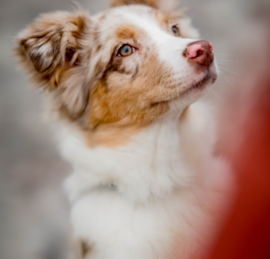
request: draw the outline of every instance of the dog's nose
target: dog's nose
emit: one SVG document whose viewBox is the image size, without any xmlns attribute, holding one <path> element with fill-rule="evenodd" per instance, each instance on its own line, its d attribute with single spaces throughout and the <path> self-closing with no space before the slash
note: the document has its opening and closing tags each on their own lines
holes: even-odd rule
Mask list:
<svg viewBox="0 0 270 259">
<path fill-rule="evenodd" d="M 184 56 L 188 58 L 189 61 L 195 62 L 203 66 L 209 67 L 212 62 L 213 62 L 214 58 L 214 54 L 212 53 L 213 49 L 213 47 L 211 43 L 207 41 L 204 40 L 200 41 L 194 42 L 188 45 L 183 54 L 184 54 Z"/>
</svg>

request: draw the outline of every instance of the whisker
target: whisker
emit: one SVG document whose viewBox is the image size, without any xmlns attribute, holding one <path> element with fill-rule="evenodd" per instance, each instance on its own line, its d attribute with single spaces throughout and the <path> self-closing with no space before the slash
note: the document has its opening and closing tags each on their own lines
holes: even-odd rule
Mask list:
<svg viewBox="0 0 270 259">
<path fill-rule="evenodd" d="M 233 85 L 227 80 L 224 74 L 223 73 L 222 78 L 231 88 L 231 89 L 235 89 Z"/>
<path fill-rule="evenodd" d="M 241 75 L 231 69 L 224 64 L 218 64 L 218 65 L 223 67 L 221 68 L 223 68 L 234 74 L 234 75 L 241 76 Z"/>
<path fill-rule="evenodd" d="M 220 55 L 224 56 L 224 55 L 228 56 L 232 56 L 232 54 L 220 53 L 218 53 L 214 51 L 215 56 L 216 55 Z"/>
<path fill-rule="evenodd" d="M 234 74 L 231 72 L 234 72 L 230 70 L 226 67 L 219 65 L 220 72 L 222 68 L 223 71 L 222 71 L 225 75 L 225 72 L 230 75 Z"/>
<path fill-rule="evenodd" d="M 216 58 L 216 60 L 220 61 L 233 62 L 239 62 L 241 61 L 231 60 L 227 60 Z"/>
<path fill-rule="evenodd" d="M 210 32 L 204 36 L 201 40 L 203 40 L 215 31 L 217 30 L 214 30 Z"/>
<path fill-rule="evenodd" d="M 215 90 L 211 88 L 211 91 L 214 95 L 216 97 L 221 100 L 221 101 L 225 103 L 225 101 L 214 91 Z"/>
</svg>

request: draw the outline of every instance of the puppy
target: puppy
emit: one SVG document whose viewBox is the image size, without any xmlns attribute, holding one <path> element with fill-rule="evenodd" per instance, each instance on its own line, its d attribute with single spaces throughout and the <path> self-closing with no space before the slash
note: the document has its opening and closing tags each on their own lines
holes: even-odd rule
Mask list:
<svg viewBox="0 0 270 259">
<path fill-rule="evenodd" d="M 216 80 L 218 73 L 211 43 L 199 39 L 197 31 L 191 27 L 189 20 L 174 10 L 168 1 L 142 0 L 116 0 L 111 3 L 112 8 L 102 13 L 92 16 L 81 10 L 76 13 L 60 12 L 44 14 L 18 35 L 16 52 L 22 66 L 46 95 L 50 112 L 56 123 L 56 132 L 62 156 L 73 165 L 73 173 L 66 182 L 65 186 L 72 205 L 71 218 L 75 239 L 82 249 L 76 258 L 99 259 L 184 259 L 203 258 L 210 246 L 223 213 L 230 184 L 230 170 L 223 160 L 214 156 L 215 130 L 212 116 L 208 106 L 197 101 Z"/>
</svg>

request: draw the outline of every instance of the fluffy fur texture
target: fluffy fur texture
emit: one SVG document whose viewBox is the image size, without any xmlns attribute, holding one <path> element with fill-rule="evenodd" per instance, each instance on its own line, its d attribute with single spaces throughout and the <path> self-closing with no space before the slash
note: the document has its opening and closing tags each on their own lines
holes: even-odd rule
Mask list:
<svg viewBox="0 0 270 259">
<path fill-rule="evenodd" d="M 227 191 L 230 184 L 229 169 L 222 159 L 214 157 L 213 152 L 215 137 L 212 115 L 207 105 L 196 101 L 204 94 L 210 84 L 214 82 L 218 74 L 214 61 L 209 68 L 191 64 L 183 54 L 188 45 L 196 40 L 199 36 L 186 17 L 182 17 L 163 1 L 141 0 L 117 0 L 112 3 L 113 8 L 92 17 L 80 10 L 77 14 L 57 12 L 41 16 L 18 36 L 18 46 L 16 50 L 22 65 L 32 77 L 36 84 L 46 90 L 51 112 L 57 115 L 57 134 L 62 155 L 73 165 L 74 171 L 65 184 L 72 204 L 71 218 L 76 242 L 80 244 L 79 258 L 96 259 L 168 259 L 179 258 L 184 259 L 203 258 L 215 234 L 216 225 L 219 221 L 224 210 Z M 119 55 L 119 49 L 124 45 L 132 46 L 133 54 L 124 57 Z"/>
</svg>

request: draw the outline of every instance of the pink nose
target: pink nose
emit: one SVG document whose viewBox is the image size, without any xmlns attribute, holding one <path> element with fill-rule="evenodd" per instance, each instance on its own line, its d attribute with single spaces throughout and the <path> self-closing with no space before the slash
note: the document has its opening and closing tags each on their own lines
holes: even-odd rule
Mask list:
<svg viewBox="0 0 270 259">
<path fill-rule="evenodd" d="M 187 57 L 189 61 L 191 61 L 195 62 L 200 65 L 204 66 L 209 67 L 212 62 L 213 62 L 214 58 L 214 54 L 212 53 L 213 49 L 213 47 L 211 43 L 207 41 L 204 40 L 200 41 L 194 42 L 188 45 L 183 54 Z"/>
</svg>

